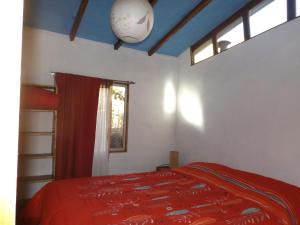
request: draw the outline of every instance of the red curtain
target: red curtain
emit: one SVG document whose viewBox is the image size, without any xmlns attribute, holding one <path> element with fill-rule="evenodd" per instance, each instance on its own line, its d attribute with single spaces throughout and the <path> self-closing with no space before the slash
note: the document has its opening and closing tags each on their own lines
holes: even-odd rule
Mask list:
<svg viewBox="0 0 300 225">
<path fill-rule="evenodd" d="M 98 100 L 99 90 L 100 84 L 104 82 L 101 79 L 81 76 L 68 74 L 57 73 L 55 77 L 57 88 L 57 92 L 60 99 L 60 103 L 58 109 L 56 155 L 56 179 L 61 179 L 83 177 L 91 176 L 94 146 Z"/>
</svg>

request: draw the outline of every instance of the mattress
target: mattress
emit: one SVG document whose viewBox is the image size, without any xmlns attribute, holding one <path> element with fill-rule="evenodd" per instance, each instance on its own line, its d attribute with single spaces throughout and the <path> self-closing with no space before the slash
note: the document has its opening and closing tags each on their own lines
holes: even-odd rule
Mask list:
<svg viewBox="0 0 300 225">
<path fill-rule="evenodd" d="M 300 223 L 300 188 L 275 180 L 258 175 L 232 169 L 221 165 L 208 163 L 192 163 L 180 168 L 156 172 L 74 179 L 55 181 L 46 185 L 36 194 L 23 211 L 20 218 L 20 223 L 25 225 L 138 225 L 159 224 L 182 225 L 186 224 L 193 225 L 211 224 L 216 225 L 246 225 L 250 224 L 277 225 L 295 225 Z"/>
</svg>

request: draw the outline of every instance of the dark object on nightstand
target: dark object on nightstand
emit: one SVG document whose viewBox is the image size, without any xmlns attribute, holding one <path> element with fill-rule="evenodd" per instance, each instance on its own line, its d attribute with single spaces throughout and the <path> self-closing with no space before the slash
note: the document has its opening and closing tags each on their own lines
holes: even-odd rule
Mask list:
<svg viewBox="0 0 300 225">
<path fill-rule="evenodd" d="M 168 164 L 164 164 L 156 167 L 156 171 L 160 171 L 172 169 L 171 168 Z"/>
<path fill-rule="evenodd" d="M 179 152 L 177 151 L 170 151 L 169 156 L 169 165 L 171 168 L 175 168 L 178 167 L 179 156 Z"/>
</svg>

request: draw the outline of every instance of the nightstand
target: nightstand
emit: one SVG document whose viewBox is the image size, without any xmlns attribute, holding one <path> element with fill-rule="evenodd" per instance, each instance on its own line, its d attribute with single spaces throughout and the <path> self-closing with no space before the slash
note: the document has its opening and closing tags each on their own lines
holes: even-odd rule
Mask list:
<svg viewBox="0 0 300 225">
<path fill-rule="evenodd" d="M 172 168 L 167 164 L 163 164 L 165 165 L 161 165 L 156 167 L 156 171 L 159 171 L 168 170 Z"/>
</svg>

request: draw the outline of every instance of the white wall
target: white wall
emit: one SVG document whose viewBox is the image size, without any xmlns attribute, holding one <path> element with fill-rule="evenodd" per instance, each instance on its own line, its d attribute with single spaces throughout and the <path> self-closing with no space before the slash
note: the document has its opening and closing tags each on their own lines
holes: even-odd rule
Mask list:
<svg viewBox="0 0 300 225">
<path fill-rule="evenodd" d="M 132 80 L 137 83 L 131 87 L 130 102 L 128 153 L 112 154 L 110 160 L 110 172 L 114 174 L 153 170 L 155 166 L 168 161 L 168 150 L 180 149 L 181 165 L 194 161 L 207 161 L 221 163 L 232 167 L 255 172 L 289 182 L 300 186 L 299 148 L 300 144 L 300 59 L 299 48 L 300 20 L 297 19 L 274 29 L 194 66 L 190 66 L 189 51 L 187 51 L 177 59 L 159 55 L 149 57 L 143 52 L 122 48 L 118 51 L 113 51 L 111 46 L 81 39 L 70 42 L 67 36 L 30 28 L 24 28 L 23 81 L 44 84 L 53 84 L 53 78 L 49 75 L 49 71 L 57 71 L 124 80 Z M 165 86 L 168 81 L 178 86 L 177 119 L 175 124 L 175 113 L 166 114 L 164 110 L 165 90 Z"/>
<path fill-rule="evenodd" d="M 17 174 L 18 133 L 19 113 L 19 104 L 21 64 L 22 23 L 23 7 L 23 1 L 18 0 L 16 1 L 8 1 L 2 2 L 1 7 L 6 8 L 0 15 L 0 26 L 6 31 L 0 37 L 0 50 L 1 71 L 2 75 L 0 79 L 2 86 L 0 90 L 0 100 L 1 104 L 0 119 L 1 128 L 0 133 L 1 146 L 0 153 L 0 177 L 1 181 L 0 190 L 0 225 L 11 225 L 15 224 L 16 213 L 16 190 L 17 182 L 16 178 Z"/>
<path fill-rule="evenodd" d="M 166 83 L 170 82 L 176 85 L 177 71 L 177 62 L 175 58 L 158 55 L 149 58 L 146 53 L 121 47 L 120 51 L 114 51 L 112 45 L 103 44 L 78 38 L 74 42 L 70 42 L 68 36 L 41 30 L 24 27 L 23 55 L 22 70 L 22 80 L 27 83 L 48 84 L 53 84 L 53 77 L 48 74 L 52 71 L 55 72 L 63 72 L 121 80 L 131 80 L 137 84 L 130 86 L 130 91 L 128 153 L 115 153 L 110 155 L 110 173 L 129 173 L 154 170 L 156 166 L 168 162 L 168 151 L 175 149 L 175 113 L 164 113 L 164 99 Z"/>
<path fill-rule="evenodd" d="M 188 51 L 180 57 L 180 73 L 178 93 L 178 115 L 176 137 L 176 148 L 182 151 L 182 163 L 187 163 L 193 161 L 207 161 L 220 163 L 237 168 L 255 172 L 286 181 L 300 186 L 300 80 L 300 47 L 299 43 L 300 27 L 300 18 L 273 29 L 225 52 L 191 67 Z"/>
</svg>

